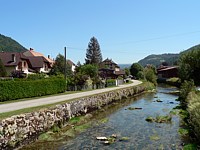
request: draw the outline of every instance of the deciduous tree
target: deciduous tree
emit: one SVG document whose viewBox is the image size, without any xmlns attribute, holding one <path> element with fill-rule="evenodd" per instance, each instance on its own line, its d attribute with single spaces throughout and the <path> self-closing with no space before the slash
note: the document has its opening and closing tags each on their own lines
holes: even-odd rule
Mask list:
<svg viewBox="0 0 200 150">
<path fill-rule="evenodd" d="M 65 66 L 65 57 L 63 56 L 64 55 L 58 54 L 55 60 L 55 62 L 50 72 L 51 75 L 55 75 L 64 74 Z M 72 73 L 71 67 L 68 63 L 66 66 L 67 71 L 66 69 L 67 76 L 70 76 Z"/>
<path fill-rule="evenodd" d="M 192 50 L 182 54 L 179 59 L 179 75 L 183 83 L 184 80 L 194 80 L 195 84 L 200 84 L 200 77 L 199 79 L 200 71 L 200 49 L 194 49 L 196 50 Z"/>
<path fill-rule="evenodd" d="M 139 78 L 138 73 L 141 71 L 143 71 L 143 67 L 138 63 L 133 63 L 131 66 L 130 71 L 131 75 L 137 77 L 135 78 Z"/>
</svg>

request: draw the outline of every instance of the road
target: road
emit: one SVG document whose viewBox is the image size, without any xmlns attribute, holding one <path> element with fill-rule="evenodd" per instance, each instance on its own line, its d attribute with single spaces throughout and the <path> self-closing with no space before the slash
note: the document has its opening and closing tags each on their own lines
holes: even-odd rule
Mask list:
<svg viewBox="0 0 200 150">
<path fill-rule="evenodd" d="M 118 89 L 120 89 L 128 87 L 135 86 L 142 83 L 141 81 L 135 80 L 131 80 L 134 82 L 130 84 L 126 84 L 115 87 L 109 88 L 100 89 L 89 91 L 77 93 L 71 94 L 61 95 L 45 97 L 31 100 L 17 102 L 5 104 L 1 104 L 0 107 L 0 113 L 8 112 L 22 109 L 26 108 L 39 106 L 49 104 L 51 104 L 64 101 L 75 99 L 87 96 L 90 96 L 95 94 L 99 94 L 105 92 L 112 91 Z"/>
</svg>

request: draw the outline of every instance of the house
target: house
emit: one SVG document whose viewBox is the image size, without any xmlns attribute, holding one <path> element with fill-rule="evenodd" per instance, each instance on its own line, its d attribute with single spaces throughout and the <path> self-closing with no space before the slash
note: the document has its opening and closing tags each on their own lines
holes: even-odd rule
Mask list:
<svg viewBox="0 0 200 150">
<path fill-rule="evenodd" d="M 31 50 L 22 53 L 16 52 L 0 52 L 0 58 L 2 61 L 6 69 L 8 75 L 9 75 L 14 71 L 21 71 L 26 74 L 35 73 L 48 73 L 51 69 L 54 63 L 54 61 L 48 57 L 48 58 L 43 55 L 43 54 L 36 52 L 32 49 L 29 49 Z"/>
<path fill-rule="evenodd" d="M 12 52 L 0 52 L 0 59 L 1 59 L 3 64 L 4 64 L 7 74 L 9 74 L 9 75 L 14 71 L 21 71 L 26 74 L 29 74 L 30 73 L 28 69 L 29 69 L 28 65 L 29 61 L 27 57 L 22 54 L 24 53 Z"/>
<path fill-rule="evenodd" d="M 49 72 L 51 69 L 51 63 L 49 63 L 49 61 L 45 58 L 41 56 L 36 56 L 38 57 L 32 56 L 28 56 L 30 57 L 27 57 L 29 61 L 29 67 L 33 72 L 38 73 L 49 73 Z"/>
<path fill-rule="evenodd" d="M 34 49 L 30 48 L 31 49 L 23 53 L 25 56 L 30 57 L 44 57 L 45 61 L 47 61 L 50 65 L 52 67 L 54 63 L 54 60 L 51 59 L 49 54 L 48 57 L 47 57 L 40 53 L 35 51 Z"/>
<path fill-rule="evenodd" d="M 102 78 L 111 78 L 115 79 L 121 76 L 122 77 L 124 77 L 125 73 L 125 71 L 121 69 L 120 68 L 112 59 L 108 59 L 108 58 L 106 59 L 102 62 L 99 64 L 99 73 Z"/>
<path fill-rule="evenodd" d="M 68 59 L 66 60 L 67 64 L 71 67 L 72 72 L 75 72 L 76 65 L 70 60 Z"/>
<path fill-rule="evenodd" d="M 157 69 L 157 72 L 158 78 L 167 78 L 178 77 L 178 66 L 161 66 L 161 67 Z"/>
</svg>

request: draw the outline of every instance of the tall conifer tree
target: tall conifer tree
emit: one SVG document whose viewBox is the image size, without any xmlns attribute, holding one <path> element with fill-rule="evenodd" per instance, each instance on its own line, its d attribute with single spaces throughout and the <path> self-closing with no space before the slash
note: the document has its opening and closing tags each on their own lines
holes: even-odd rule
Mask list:
<svg viewBox="0 0 200 150">
<path fill-rule="evenodd" d="M 100 46 L 96 38 L 94 37 L 93 36 L 90 40 L 89 45 L 88 43 L 88 47 L 86 51 L 88 52 L 86 52 L 86 56 L 85 63 L 88 64 L 94 64 L 98 65 L 101 61 L 102 63 L 102 56 Z"/>
</svg>

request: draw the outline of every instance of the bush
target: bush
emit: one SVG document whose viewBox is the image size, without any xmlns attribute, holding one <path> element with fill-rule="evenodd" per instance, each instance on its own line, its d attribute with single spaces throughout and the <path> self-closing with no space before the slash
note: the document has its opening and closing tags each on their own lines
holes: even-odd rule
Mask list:
<svg viewBox="0 0 200 150">
<path fill-rule="evenodd" d="M 200 98 L 200 94 L 196 94 L 195 92 L 190 92 L 187 99 L 189 100 L 188 103 L 188 109 L 187 109 L 189 113 L 189 123 L 193 128 L 193 132 L 195 135 L 197 140 L 199 140 L 199 141 L 196 142 L 200 142 Z"/>
<path fill-rule="evenodd" d="M 34 97 L 39 96 L 54 94 L 64 92 L 66 87 L 66 83 L 64 79 L 60 78 L 48 78 L 50 79 L 32 80 L 25 80 L 7 81 L 0 81 L 0 102 L 5 101 L 18 99 Z"/>
<path fill-rule="evenodd" d="M 192 81 L 183 81 L 185 82 L 181 85 L 179 98 L 181 105 L 183 109 L 186 109 L 187 107 L 188 102 L 187 97 L 190 92 L 195 90 L 194 82 Z"/>
<path fill-rule="evenodd" d="M 106 82 L 106 86 L 108 87 L 112 86 L 116 86 L 116 80 L 114 79 L 107 79 Z"/>
<path fill-rule="evenodd" d="M 32 80 L 44 79 L 46 76 L 46 74 L 29 74 L 27 78 L 27 79 Z"/>
<path fill-rule="evenodd" d="M 144 76 L 146 80 L 154 84 L 155 85 L 157 85 L 157 77 L 153 69 L 151 68 L 145 68 L 144 71 Z"/>
</svg>

